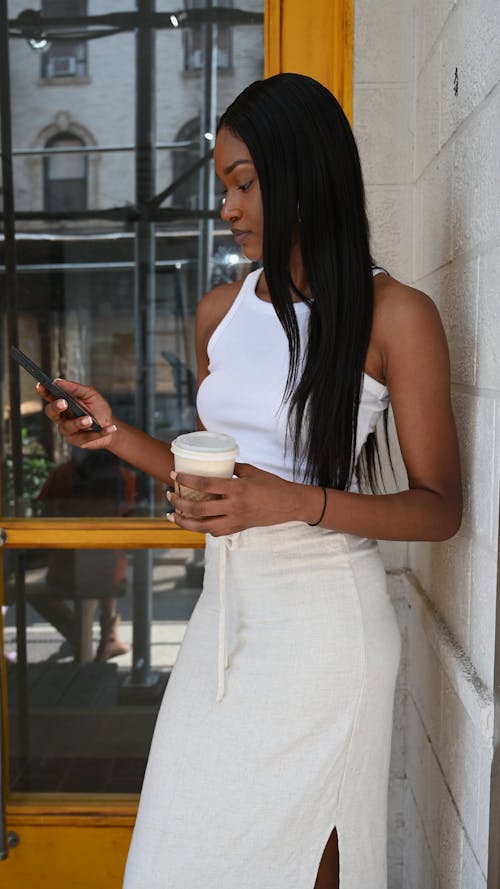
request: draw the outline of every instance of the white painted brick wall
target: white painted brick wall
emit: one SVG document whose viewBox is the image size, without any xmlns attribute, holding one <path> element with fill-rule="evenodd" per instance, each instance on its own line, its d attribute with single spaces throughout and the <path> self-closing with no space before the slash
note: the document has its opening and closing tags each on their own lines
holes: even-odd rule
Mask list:
<svg viewBox="0 0 500 889">
<path fill-rule="evenodd" d="M 409 99 L 411 24 L 410 3 L 399 0 L 387 0 L 382 4 L 367 0 L 358 0 L 355 5 L 354 124 L 354 130 L 362 162 L 371 232 L 371 246 L 374 259 L 402 280 L 409 280 L 411 271 L 410 207 L 410 126 Z M 396 692 L 389 795 L 388 834 L 388 889 L 402 889 L 407 844 L 406 823 L 406 763 L 407 725 L 406 712 L 408 673 L 406 653 L 406 626 L 408 619 L 408 607 L 401 571 L 408 561 L 407 544 L 382 542 L 381 550 L 389 575 L 389 590 L 395 605 L 403 640 L 403 652 Z M 393 446 L 398 477 L 405 478 L 397 452 L 397 446 Z"/>
<path fill-rule="evenodd" d="M 464 488 L 464 522 L 457 537 L 440 545 L 415 544 L 410 547 L 410 567 L 422 585 L 428 608 L 412 608 L 409 621 L 408 736 L 408 788 L 407 827 L 412 837 L 425 838 L 433 864 L 424 875 L 412 849 L 405 858 L 405 886 L 417 889 L 448 886 L 458 889 L 482 889 L 486 886 L 490 768 L 492 752 L 492 695 L 496 593 L 500 386 L 498 304 L 498 246 L 499 136 L 498 132 L 500 7 L 493 0 L 429 2 L 415 4 L 415 107 L 413 263 L 415 283 L 433 297 L 439 307 L 450 346 L 453 398 L 460 443 Z"/>
<path fill-rule="evenodd" d="M 500 5 L 494 0 L 412 0 L 408 3 L 356 0 L 354 124 L 364 168 L 374 255 L 396 275 L 429 293 L 438 305 L 450 346 L 453 398 L 460 441 L 464 487 L 464 522 L 457 537 L 439 545 L 410 544 L 408 555 L 396 545 L 383 544 L 382 552 L 390 573 L 390 585 L 407 645 L 407 662 L 398 679 L 390 795 L 389 885 L 406 889 L 486 889 L 493 709 L 492 702 L 500 460 L 500 322 L 499 141 Z M 398 844 L 403 823 L 403 847 Z"/>
<path fill-rule="evenodd" d="M 500 54 L 498 50 L 498 35 L 500 31 L 500 5 L 494 0 L 457 0 L 439 38 L 442 56 L 441 73 L 441 143 L 443 144 L 455 134 L 460 124 L 468 118 L 497 84 L 500 76 Z M 456 95 L 454 91 L 455 69 L 458 75 L 458 91 Z M 485 168 L 486 178 L 490 168 Z"/>
</svg>

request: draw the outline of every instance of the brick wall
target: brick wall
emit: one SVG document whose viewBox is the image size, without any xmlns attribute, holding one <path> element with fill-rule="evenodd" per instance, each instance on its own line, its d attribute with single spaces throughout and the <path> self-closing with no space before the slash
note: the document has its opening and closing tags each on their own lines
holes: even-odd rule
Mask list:
<svg viewBox="0 0 500 889">
<path fill-rule="evenodd" d="M 450 345 L 453 399 L 461 450 L 465 503 L 463 526 L 455 539 L 439 545 L 411 544 L 409 564 L 413 577 L 410 593 L 411 617 L 409 622 L 408 767 L 407 828 L 413 840 L 406 864 L 406 885 L 415 889 L 446 885 L 458 889 L 483 889 L 486 885 L 493 714 L 492 703 L 496 590 L 500 448 L 500 363 L 498 291 L 500 230 L 498 212 L 500 142 L 499 138 L 500 6 L 493 0 L 426 1 L 416 5 L 414 45 L 415 68 L 414 87 L 415 127 L 413 155 L 413 278 L 417 286 L 432 295 L 439 307 Z"/>
<path fill-rule="evenodd" d="M 459 433 L 464 479 L 465 510 L 462 528 L 454 540 L 439 544 L 383 545 L 383 552 L 405 645 L 396 699 L 390 798 L 389 881 L 393 889 L 481 889 L 486 888 L 489 798 L 493 721 L 492 702 L 496 589 L 500 447 L 500 367 L 498 282 L 500 230 L 497 211 L 500 148 L 498 131 L 500 6 L 493 0 L 410 0 L 406 2 L 357 0 L 355 30 L 355 128 L 364 168 L 376 259 L 401 278 L 429 293 L 440 309 L 450 346 L 454 406 Z"/>
<path fill-rule="evenodd" d="M 383 4 L 368 0 L 358 0 L 355 4 L 354 129 L 362 162 L 371 232 L 372 253 L 375 260 L 401 280 L 409 281 L 411 277 L 411 190 L 410 173 L 411 139 L 410 125 L 411 71 L 410 56 L 412 25 L 409 3 L 404 0 L 384 0 Z M 406 636 L 409 609 L 406 588 L 407 544 L 383 542 L 381 547 L 388 574 L 389 587 L 396 610 L 403 639 L 403 651 L 396 692 L 389 797 L 388 847 L 389 889 L 401 889 L 403 883 L 404 861 L 406 846 L 406 802 L 407 686 L 408 664 Z M 399 481 L 405 485 L 404 469 L 399 461 L 398 468 Z"/>
</svg>

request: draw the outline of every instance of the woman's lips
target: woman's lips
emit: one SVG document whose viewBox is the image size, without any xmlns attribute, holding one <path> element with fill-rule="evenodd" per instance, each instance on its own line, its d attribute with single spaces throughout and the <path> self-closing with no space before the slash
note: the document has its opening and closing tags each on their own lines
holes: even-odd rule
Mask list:
<svg viewBox="0 0 500 889">
<path fill-rule="evenodd" d="M 242 243 L 250 233 L 249 231 L 246 231 L 234 229 L 232 231 L 233 236 L 235 240 L 238 244 Z"/>
</svg>

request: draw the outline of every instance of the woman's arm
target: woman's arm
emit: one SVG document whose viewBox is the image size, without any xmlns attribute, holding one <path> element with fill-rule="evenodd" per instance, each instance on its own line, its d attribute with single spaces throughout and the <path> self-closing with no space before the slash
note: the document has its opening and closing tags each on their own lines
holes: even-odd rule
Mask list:
<svg viewBox="0 0 500 889">
<path fill-rule="evenodd" d="M 94 388 L 72 381 L 58 379 L 58 385 L 79 401 L 82 405 L 100 424 L 103 430 L 99 433 L 89 432 L 90 419 L 86 417 L 76 419 L 65 416 L 67 405 L 62 399 L 57 400 L 40 384 L 36 385 L 38 393 L 49 402 L 45 409 L 48 417 L 58 426 L 61 433 L 71 445 L 87 449 L 106 448 L 131 465 L 163 482 L 171 483 L 170 475 L 174 467 L 174 459 L 168 444 L 152 437 L 140 430 L 113 417 L 110 405 Z M 197 309 L 195 334 L 198 369 L 198 386 L 208 374 L 207 346 L 211 335 L 230 307 L 241 286 L 241 281 L 219 286 L 204 296 Z"/>
<path fill-rule="evenodd" d="M 437 310 L 431 300 L 423 294 L 389 279 L 379 291 L 373 337 L 380 355 L 380 374 L 388 387 L 402 455 L 408 477 L 409 490 L 394 494 L 370 495 L 329 490 L 322 527 L 366 537 L 397 540 L 441 540 L 452 536 L 458 529 L 461 517 L 461 490 L 458 448 L 450 398 L 450 377 L 447 345 Z M 176 514 L 175 519 L 180 526 L 219 535 L 249 527 L 295 520 L 314 523 L 320 516 L 323 504 L 323 493 L 320 488 L 292 483 L 248 466 L 239 466 L 237 479 L 212 481 L 182 474 L 178 478 L 184 485 L 221 495 L 223 500 L 192 503 L 172 494 L 171 502 L 184 516 Z"/>
<path fill-rule="evenodd" d="M 79 401 L 82 405 L 101 425 L 102 431 L 98 433 L 88 432 L 89 418 L 83 417 L 75 419 L 64 416 L 68 407 L 63 399 L 54 400 L 41 384 L 36 387 L 39 394 L 49 401 L 45 410 L 47 415 L 58 427 L 61 433 L 71 445 L 86 449 L 106 448 L 131 465 L 153 476 L 163 482 L 170 483 L 170 474 L 174 467 L 174 460 L 168 444 L 114 418 L 109 404 L 95 389 L 73 381 L 58 380 L 58 385 Z"/>
<path fill-rule="evenodd" d="M 323 526 L 337 528 L 347 532 L 381 539 L 430 540 L 446 539 L 454 535 L 460 526 L 462 503 L 458 446 L 450 396 L 450 375 L 448 351 L 444 333 L 437 310 L 432 301 L 422 293 L 390 280 L 384 283 L 383 295 L 377 308 L 377 331 L 379 335 L 384 377 L 388 388 L 400 447 L 408 478 L 409 491 L 387 495 L 354 495 L 336 491 L 329 494 Z"/>
</svg>

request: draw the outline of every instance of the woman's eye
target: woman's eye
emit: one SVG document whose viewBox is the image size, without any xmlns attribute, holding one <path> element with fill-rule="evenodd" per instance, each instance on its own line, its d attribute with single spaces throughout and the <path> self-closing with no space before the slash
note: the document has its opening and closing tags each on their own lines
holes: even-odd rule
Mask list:
<svg viewBox="0 0 500 889">
<path fill-rule="evenodd" d="M 238 185 L 238 190 L 245 192 L 249 189 L 253 182 L 253 180 L 249 180 L 249 181 L 239 186 Z"/>
</svg>

